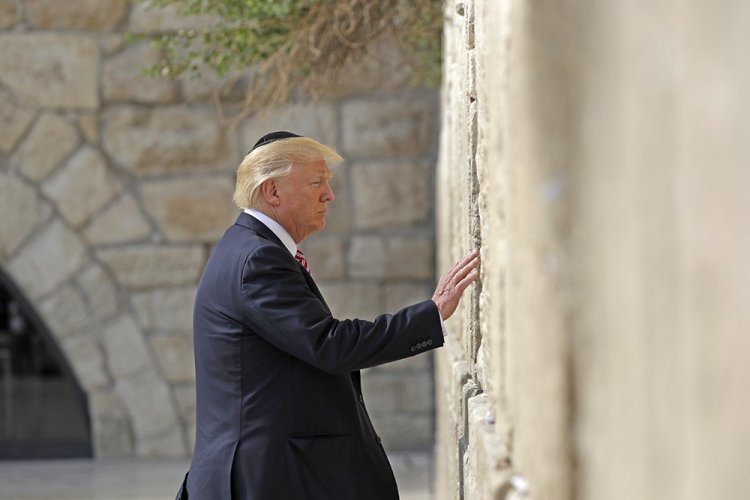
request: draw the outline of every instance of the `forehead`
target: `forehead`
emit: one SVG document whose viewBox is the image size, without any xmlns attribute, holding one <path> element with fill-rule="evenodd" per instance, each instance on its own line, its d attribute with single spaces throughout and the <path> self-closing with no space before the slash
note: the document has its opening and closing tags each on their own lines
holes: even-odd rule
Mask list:
<svg viewBox="0 0 750 500">
<path fill-rule="evenodd" d="M 331 173 L 324 159 L 304 162 L 293 162 L 292 174 L 308 177 L 313 176 L 318 176 L 331 177 Z"/>
</svg>

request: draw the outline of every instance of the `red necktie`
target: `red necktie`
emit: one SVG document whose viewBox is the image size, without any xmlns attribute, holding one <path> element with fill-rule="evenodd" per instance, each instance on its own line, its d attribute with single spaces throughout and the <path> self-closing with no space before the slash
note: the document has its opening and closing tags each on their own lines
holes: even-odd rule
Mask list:
<svg viewBox="0 0 750 500">
<path fill-rule="evenodd" d="M 304 268 L 308 273 L 310 273 L 310 269 L 307 261 L 302 251 L 298 248 L 296 252 L 295 258 Z"/>
</svg>

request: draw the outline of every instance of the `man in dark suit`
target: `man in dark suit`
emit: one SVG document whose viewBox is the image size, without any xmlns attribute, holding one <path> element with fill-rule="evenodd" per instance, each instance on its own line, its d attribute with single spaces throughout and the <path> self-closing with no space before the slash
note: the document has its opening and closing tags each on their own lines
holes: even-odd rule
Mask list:
<svg viewBox="0 0 750 500">
<path fill-rule="evenodd" d="M 191 467 L 177 498 L 196 500 L 397 500 L 398 490 L 386 454 L 368 416 L 361 390 L 359 370 L 425 352 L 444 344 L 442 322 L 454 312 L 465 288 L 477 278 L 478 254 L 473 251 L 440 279 L 433 298 L 370 321 L 335 319 L 310 274 L 306 260 L 297 246 L 309 235 L 324 228 L 328 203 L 335 198 L 330 186 L 329 165 L 343 161 L 335 151 L 311 139 L 286 132 L 275 132 L 262 137 L 239 166 L 234 201 L 243 211 L 216 246 L 205 267 L 197 292 L 194 316 L 194 342 L 196 366 L 196 442 Z"/>
</svg>

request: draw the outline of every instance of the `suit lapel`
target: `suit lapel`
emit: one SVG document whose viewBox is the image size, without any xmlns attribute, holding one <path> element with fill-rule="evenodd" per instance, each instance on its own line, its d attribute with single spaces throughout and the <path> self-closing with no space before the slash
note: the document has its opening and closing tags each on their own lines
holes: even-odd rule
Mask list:
<svg viewBox="0 0 750 500">
<path fill-rule="evenodd" d="M 251 230 L 255 232 L 264 238 L 274 242 L 286 250 L 287 249 L 278 237 L 264 224 L 252 216 L 242 211 L 238 217 L 235 223 Z M 331 314 L 330 308 L 325 301 L 320 291 L 311 276 L 298 261 L 295 260 L 308 286 L 313 293 L 321 302 L 329 314 Z"/>
</svg>

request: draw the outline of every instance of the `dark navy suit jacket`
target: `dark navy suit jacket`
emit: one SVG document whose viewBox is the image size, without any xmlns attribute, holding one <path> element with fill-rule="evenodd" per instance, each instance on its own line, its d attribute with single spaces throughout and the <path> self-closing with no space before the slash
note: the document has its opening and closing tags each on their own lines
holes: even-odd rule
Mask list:
<svg viewBox="0 0 750 500">
<path fill-rule="evenodd" d="M 365 409 L 358 370 L 408 357 L 443 345 L 443 338 L 437 306 L 430 300 L 410 306 L 394 314 L 380 315 L 373 321 L 335 319 L 311 277 L 269 229 L 252 216 L 242 213 L 216 246 L 207 262 L 198 288 L 194 314 L 194 341 L 196 368 L 196 442 L 190 471 L 177 497 L 195 500 L 389 500 L 398 498 L 397 487 L 387 457 Z"/>
</svg>

